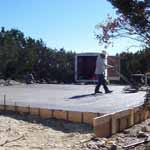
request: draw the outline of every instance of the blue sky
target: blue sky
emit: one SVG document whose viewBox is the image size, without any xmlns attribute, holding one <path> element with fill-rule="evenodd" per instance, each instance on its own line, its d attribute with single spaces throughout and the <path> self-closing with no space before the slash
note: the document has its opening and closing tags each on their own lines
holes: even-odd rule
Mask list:
<svg viewBox="0 0 150 150">
<path fill-rule="evenodd" d="M 71 50 L 78 53 L 83 52 L 99 52 L 104 47 L 99 46 L 98 42 L 95 38 L 94 33 L 95 29 L 95 25 L 99 23 L 104 22 L 107 17 L 107 13 L 114 17 L 115 17 L 115 11 L 107 0 L 47 0 L 0 0 L 1 5 L 0 6 L 0 27 L 4 26 L 7 29 L 16 28 L 24 32 L 25 36 L 30 36 L 36 39 L 42 38 L 48 47 L 59 49 L 63 47 L 67 50 Z M 110 47 L 107 51 L 111 54 L 114 54 L 118 52 L 124 51 L 128 45 L 133 44 L 129 41 L 125 40 L 126 41 L 117 41 L 114 45 L 114 47 Z"/>
</svg>

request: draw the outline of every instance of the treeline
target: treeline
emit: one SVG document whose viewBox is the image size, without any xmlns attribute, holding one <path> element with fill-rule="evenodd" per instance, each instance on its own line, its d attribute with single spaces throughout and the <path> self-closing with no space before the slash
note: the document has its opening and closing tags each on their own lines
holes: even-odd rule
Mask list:
<svg viewBox="0 0 150 150">
<path fill-rule="evenodd" d="M 14 29 L 8 30 L 4 30 L 6 29 L 2 27 L 0 33 L 0 78 L 7 79 L 20 80 L 24 80 L 26 74 L 32 73 L 34 77 L 37 82 L 42 82 L 51 83 L 55 81 L 58 83 L 62 82 L 67 83 L 73 82 L 74 80 L 74 57 L 75 53 L 70 51 L 71 52 L 66 52 L 63 48 L 59 50 L 55 49 L 48 48 L 44 43 L 42 40 L 36 40 L 30 37 L 25 37 L 23 33 L 21 31 Z"/>
<path fill-rule="evenodd" d="M 120 61 L 121 59 L 120 63 L 121 73 L 129 79 L 130 79 L 132 74 L 142 73 L 143 74 L 150 72 L 150 49 L 148 48 L 146 48 L 146 49 L 138 51 L 134 53 L 130 52 L 124 52 L 120 54 Z"/>
<path fill-rule="evenodd" d="M 3 79 L 24 80 L 27 74 L 32 73 L 36 81 L 42 83 L 42 82 L 51 83 L 55 82 L 58 83 L 70 83 L 74 82 L 74 61 L 75 53 L 71 51 L 68 52 L 64 49 L 52 49 L 47 47 L 42 40 L 36 40 L 30 37 L 25 37 L 21 31 L 15 29 L 7 30 L 1 27 L 0 36 L 0 78 Z M 121 73 L 130 80 L 131 74 L 139 73 L 143 73 L 150 72 L 150 49 L 149 48 L 142 50 L 135 53 L 127 52 L 123 52 L 119 55 L 121 60 L 120 63 Z"/>
</svg>

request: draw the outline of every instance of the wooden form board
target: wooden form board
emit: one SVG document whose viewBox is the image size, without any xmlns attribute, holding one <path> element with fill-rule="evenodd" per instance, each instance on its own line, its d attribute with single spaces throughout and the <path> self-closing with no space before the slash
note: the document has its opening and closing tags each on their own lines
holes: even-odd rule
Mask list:
<svg viewBox="0 0 150 150">
<path fill-rule="evenodd" d="M 123 130 L 141 122 L 149 118 L 150 118 L 150 110 L 143 108 L 145 107 L 140 106 L 132 109 L 125 110 L 118 112 L 116 112 L 111 114 L 107 114 L 99 117 L 97 117 L 93 119 L 93 123 L 94 131 L 97 137 L 108 137 Z"/>
<path fill-rule="evenodd" d="M 125 110 L 109 114 L 104 114 L 89 112 L 66 111 L 64 110 L 55 110 L 40 108 L 34 108 L 29 106 L 27 107 L 17 106 L 16 104 L 12 105 L 8 105 L 5 103 L 4 105 L 0 105 L 0 111 L 10 111 L 17 112 L 21 114 L 25 113 L 38 116 L 44 119 L 54 118 L 59 119 L 61 119 L 74 122 L 82 123 L 86 123 L 92 125 L 94 129 L 95 135 L 99 137 L 107 137 L 111 136 L 111 135 L 124 130 L 124 129 L 128 128 L 149 118 L 150 118 L 150 110 L 143 107 L 142 106 L 136 107 L 132 109 Z"/>
<path fill-rule="evenodd" d="M 17 106 L 16 103 L 13 105 L 8 105 L 5 103 L 4 105 L 0 105 L 0 111 L 8 111 L 17 112 L 21 114 L 25 113 L 38 116 L 44 119 L 54 118 L 59 119 L 75 122 L 82 123 L 86 123 L 92 125 L 93 125 L 93 119 L 96 117 L 103 115 L 104 114 L 89 112 L 83 112 L 71 111 L 59 110 L 55 110 L 40 108 L 35 108 L 28 106 L 29 107 Z"/>
</svg>

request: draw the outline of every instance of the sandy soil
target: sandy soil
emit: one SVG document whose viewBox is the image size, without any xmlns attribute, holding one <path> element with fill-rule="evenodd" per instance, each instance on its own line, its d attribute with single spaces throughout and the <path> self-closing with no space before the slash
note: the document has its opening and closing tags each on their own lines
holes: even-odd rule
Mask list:
<svg viewBox="0 0 150 150">
<path fill-rule="evenodd" d="M 51 119 L 41 119 L 38 117 L 27 115 L 23 115 L 11 113 L 7 113 L 1 112 L 0 117 L 0 150 L 125 150 L 123 147 L 130 144 L 144 140 L 148 136 L 150 141 L 150 119 L 140 124 L 135 125 L 131 128 L 127 129 L 120 133 L 116 134 L 109 138 L 95 138 L 94 136 L 92 127 L 86 124 L 73 123 L 61 120 Z M 140 146 L 132 147 L 128 148 L 128 150 L 150 150 L 150 142 L 149 143 L 138 145 Z"/>
<path fill-rule="evenodd" d="M 88 149 L 85 144 L 93 135 L 92 131 L 93 132 L 91 127 L 85 124 L 79 124 L 52 119 L 46 120 L 42 120 L 39 118 L 27 115 L 19 115 L 10 113 L 4 114 L 4 113 L 0 115 L 0 150 L 75 150 Z"/>
</svg>

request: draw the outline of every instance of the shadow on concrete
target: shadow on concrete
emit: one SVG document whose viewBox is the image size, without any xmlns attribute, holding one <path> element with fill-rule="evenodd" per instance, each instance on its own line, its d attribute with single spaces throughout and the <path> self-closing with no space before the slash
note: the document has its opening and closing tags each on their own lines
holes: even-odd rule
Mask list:
<svg viewBox="0 0 150 150">
<path fill-rule="evenodd" d="M 21 114 L 9 111 L 7 112 L 2 111 L 1 113 L 0 111 L 0 115 L 3 116 L 4 116 L 16 119 L 17 120 L 25 121 L 26 122 L 39 124 L 47 128 L 51 128 L 55 130 L 64 132 L 65 133 L 73 133 L 77 132 L 82 134 L 93 133 L 93 129 L 92 126 L 89 125 L 84 123 L 74 123 L 69 121 L 54 119 L 43 119 L 38 116 L 34 116 L 29 114 Z"/>
<path fill-rule="evenodd" d="M 102 93 L 96 94 L 92 93 L 90 94 L 78 95 L 68 98 L 71 99 L 78 99 L 88 97 L 93 97 L 94 96 L 95 97 L 99 95 L 104 95 Z"/>
</svg>

